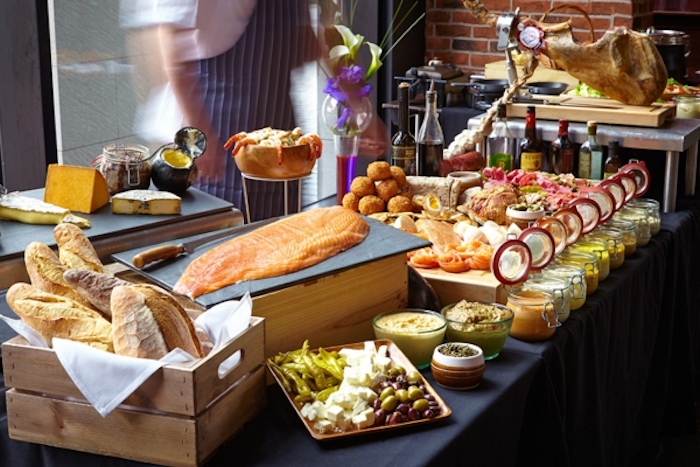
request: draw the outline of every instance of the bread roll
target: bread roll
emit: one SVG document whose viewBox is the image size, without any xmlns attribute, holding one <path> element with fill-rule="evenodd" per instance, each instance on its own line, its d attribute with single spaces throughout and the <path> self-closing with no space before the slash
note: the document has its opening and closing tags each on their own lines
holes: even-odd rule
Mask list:
<svg viewBox="0 0 700 467">
<path fill-rule="evenodd" d="M 45 292 L 66 297 L 75 301 L 88 308 L 92 308 L 91 303 L 83 297 L 66 282 L 63 276 L 66 270 L 53 250 L 46 245 L 38 241 L 34 241 L 27 246 L 24 253 L 25 265 L 32 285 Z"/>
<path fill-rule="evenodd" d="M 196 358 L 204 357 L 201 344 L 198 338 L 192 321 L 178 301 L 170 294 L 162 288 L 147 284 L 133 284 L 128 287 L 133 291 L 142 295 L 146 306 L 152 313 L 162 332 L 169 351 L 179 347 Z M 127 313 L 132 304 L 124 300 L 133 295 L 120 294 L 115 296 L 116 288 L 112 293 L 111 305 L 113 322 L 116 318 L 116 314 Z"/>
<path fill-rule="evenodd" d="M 24 283 L 15 283 L 7 291 L 6 300 L 11 309 L 21 318 L 23 322 L 41 334 L 47 343 L 51 345 L 53 337 L 64 338 L 84 343 L 96 348 L 113 352 L 112 325 L 96 311 L 86 307 L 64 296 L 48 293 L 32 285 Z"/>
<path fill-rule="evenodd" d="M 144 295 L 129 286 L 117 285 L 112 292 L 112 298 L 115 303 L 112 319 L 114 340 L 114 350 L 116 354 L 142 358 L 160 359 L 168 353 L 169 349 L 164 336 L 151 310 L 146 304 L 146 299 Z"/>
<path fill-rule="evenodd" d="M 108 274 L 88 270 L 70 269 L 64 272 L 63 276 L 66 283 L 78 292 L 81 296 L 89 301 L 96 310 L 100 311 L 107 319 L 112 320 L 111 303 L 111 295 L 114 288 L 120 285 L 131 285 L 130 282 L 114 277 Z"/>
<path fill-rule="evenodd" d="M 60 223 L 54 229 L 53 233 L 58 246 L 58 256 L 61 263 L 68 269 L 89 270 L 97 272 L 104 273 L 105 269 L 94 248 L 91 242 L 79 227 L 73 224 L 65 223 Z"/>
</svg>

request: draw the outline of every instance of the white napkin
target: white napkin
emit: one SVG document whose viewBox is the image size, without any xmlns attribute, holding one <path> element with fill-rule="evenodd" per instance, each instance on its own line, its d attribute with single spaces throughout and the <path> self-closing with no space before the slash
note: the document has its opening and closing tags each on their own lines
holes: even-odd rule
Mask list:
<svg viewBox="0 0 700 467">
<path fill-rule="evenodd" d="M 121 356 L 93 348 L 85 344 L 63 339 L 54 338 L 52 344 L 58 358 L 64 368 L 83 395 L 103 417 L 110 413 L 115 408 L 156 371 L 169 363 L 184 363 L 196 359 L 181 349 L 175 349 L 159 360 Z M 248 327 L 252 311 L 252 297 L 247 293 L 240 301 L 229 301 L 220 303 L 203 313 L 195 320 L 197 324 L 210 338 L 214 344 L 213 353 L 234 338 Z M 19 320 L 13 320 L 0 315 L 13 329 L 28 340 L 31 345 L 47 347 L 40 335 Z M 240 350 L 223 362 L 218 370 L 221 377 L 240 360 Z"/>
</svg>

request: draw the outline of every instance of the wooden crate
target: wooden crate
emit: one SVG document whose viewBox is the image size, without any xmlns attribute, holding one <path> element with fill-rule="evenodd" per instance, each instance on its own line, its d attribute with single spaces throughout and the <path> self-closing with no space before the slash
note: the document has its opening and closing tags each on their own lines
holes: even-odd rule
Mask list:
<svg viewBox="0 0 700 467">
<path fill-rule="evenodd" d="M 85 400 L 61 366 L 53 350 L 30 347 L 22 337 L 16 337 L 2 344 L 5 385 L 12 388 L 6 394 L 9 434 L 12 439 L 164 465 L 185 466 L 199 466 L 211 456 L 221 444 L 236 434 L 246 422 L 258 415 L 266 406 L 264 353 L 265 323 L 263 318 L 254 317 L 249 328 L 236 339 L 204 359 L 186 364 L 168 365 L 153 375 L 119 407 L 103 418 Z M 238 350 L 242 351 L 241 362 L 222 377 L 217 376 L 219 365 Z"/>
<path fill-rule="evenodd" d="M 312 347 L 341 345 L 375 338 L 371 321 L 376 314 L 391 309 L 405 307 L 408 302 L 408 271 L 405 253 L 396 255 L 361 265 L 308 282 L 252 298 L 254 314 L 265 318 L 265 355 L 269 357 L 281 352 L 300 348 L 306 338 Z M 268 378 L 268 382 L 273 383 L 272 378 Z"/>
<path fill-rule="evenodd" d="M 503 286 L 490 271 L 481 271 L 473 270 L 462 273 L 451 273 L 438 269 L 416 269 L 433 286 L 443 306 L 458 302 L 463 299 L 474 301 L 492 302 L 505 304 L 507 300 L 507 294 Z"/>
</svg>

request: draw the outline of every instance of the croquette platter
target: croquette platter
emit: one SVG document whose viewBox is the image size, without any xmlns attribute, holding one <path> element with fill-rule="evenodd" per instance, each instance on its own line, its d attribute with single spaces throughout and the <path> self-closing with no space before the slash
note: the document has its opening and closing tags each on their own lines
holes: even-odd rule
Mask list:
<svg viewBox="0 0 700 467">
<path fill-rule="evenodd" d="M 241 282 L 198 297 L 195 301 L 206 308 L 224 301 L 240 298 L 248 291 L 253 297 L 303 283 L 374 261 L 428 246 L 430 242 L 367 217 L 371 229 L 364 241 L 354 247 L 313 266 L 282 276 Z M 191 255 L 182 255 L 174 259 L 157 262 L 142 269 L 135 268 L 132 263 L 132 256 L 159 245 L 152 245 L 120 252 L 112 255 L 113 259 L 144 276 L 149 280 L 171 291 L 189 263 L 210 249 L 226 241 L 231 238 L 224 238 L 200 247 Z M 182 239 L 184 243 L 201 237 L 205 234 Z"/>
</svg>

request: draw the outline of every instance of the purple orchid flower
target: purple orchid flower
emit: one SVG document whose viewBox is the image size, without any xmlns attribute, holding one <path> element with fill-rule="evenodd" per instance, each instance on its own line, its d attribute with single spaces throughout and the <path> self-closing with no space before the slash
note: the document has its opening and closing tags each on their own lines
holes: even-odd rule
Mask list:
<svg viewBox="0 0 700 467">
<path fill-rule="evenodd" d="M 365 74 L 363 68 L 357 65 L 353 65 L 349 67 L 342 67 L 337 77 L 333 78 L 327 78 L 326 85 L 322 91 L 325 92 L 342 104 L 342 111 L 336 122 L 336 128 L 342 128 L 354 114 L 352 103 L 371 94 L 372 86 L 364 81 Z"/>
</svg>

